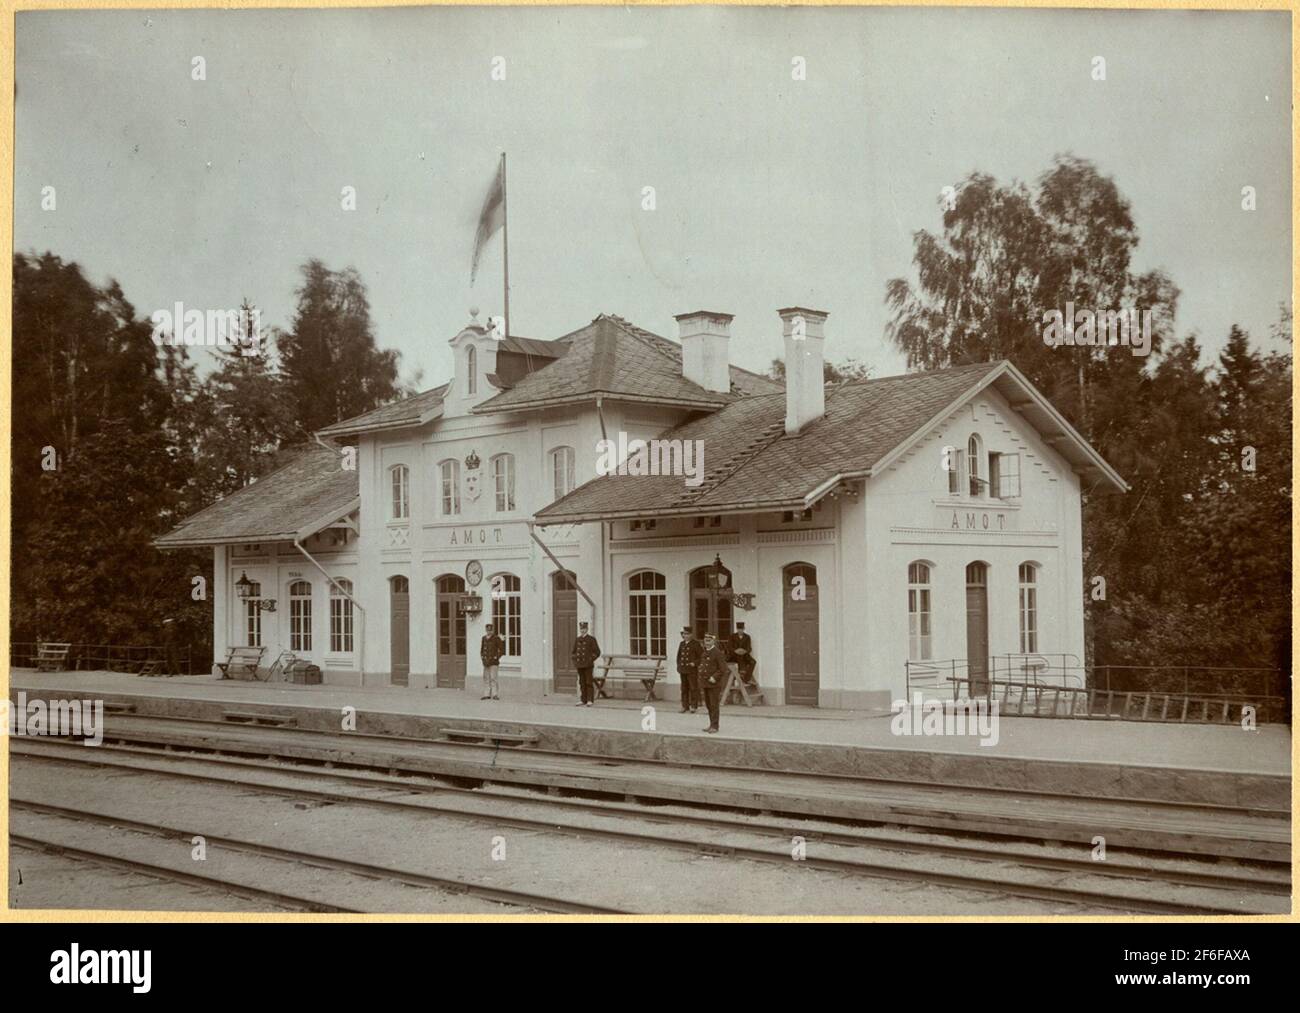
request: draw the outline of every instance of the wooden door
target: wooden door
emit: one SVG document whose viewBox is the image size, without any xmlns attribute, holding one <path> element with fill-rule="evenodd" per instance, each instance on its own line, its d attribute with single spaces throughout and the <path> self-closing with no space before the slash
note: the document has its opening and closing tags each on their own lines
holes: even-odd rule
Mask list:
<svg viewBox="0 0 1300 1013">
<path fill-rule="evenodd" d="M 409 581 L 405 576 L 396 576 L 390 579 L 390 658 L 391 680 L 394 685 L 406 686 L 409 682 L 410 630 Z"/>
<path fill-rule="evenodd" d="M 577 636 L 577 592 L 574 576 L 566 571 L 557 571 L 552 576 L 552 652 L 554 679 L 554 690 L 556 694 L 577 692 L 577 673 L 572 664 L 572 649 Z"/>
<path fill-rule="evenodd" d="M 436 610 L 438 629 L 438 645 L 436 687 L 464 689 L 466 672 L 466 621 L 464 616 L 457 614 L 457 602 L 465 587 L 463 578 L 456 575 L 445 575 L 437 579 Z"/>
<path fill-rule="evenodd" d="M 988 676 L 988 623 L 987 564 L 980 562 L 968 564 L 966 571 L 967 586 L 966 593 L 967 660 L 970 681 L 970 695 L 974 697 L 987 695 L 989 689 Z"/>
<path fill-rule="evenodd" d="M 810 564 L 796 563 L 783 568 L 784 703 L 794 705 L 817 706 L 819 698 L 819 605 L 816 568 Z M 795 577 L 803 578 L 802 586 L 796 583 Z M 798 597 L 794 594 L 797 586 Z"/>
</svg>

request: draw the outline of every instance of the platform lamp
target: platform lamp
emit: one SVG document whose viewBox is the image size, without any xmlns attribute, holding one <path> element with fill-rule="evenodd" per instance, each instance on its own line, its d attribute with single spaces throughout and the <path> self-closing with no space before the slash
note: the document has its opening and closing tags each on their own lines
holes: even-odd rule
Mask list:
<svg viewBox="0 0 1300 1013">
<path fill-rule="evenodd" d="M 707 582 L 710 589 L 718 591 L 724 597 L 729 597 L 732 589 L 728 586 L 730 578 L 721 561 L 719 555 L 715 554 L 715 559 L 707 575 Z"/>
<path fill-rule="evenodd" d="M 260 589 L 260 585 L 248 579 L 245 571 L 241 571 L 241 577 L 235 584 L 238 597 L 247 602 L 260 611 L 275 612 L 276 606 L 274 599 L 253 598 L 254 588 Z"/>
</svg>

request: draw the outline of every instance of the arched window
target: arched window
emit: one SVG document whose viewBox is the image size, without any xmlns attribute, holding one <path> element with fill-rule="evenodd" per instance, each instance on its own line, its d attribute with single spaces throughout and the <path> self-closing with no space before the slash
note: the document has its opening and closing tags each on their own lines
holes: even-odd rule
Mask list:
<svg viewBox="0 0 1300 1013">
<path fill-rule="evenodd" d="M 245 621 L 247 646 L 254 647 L 262 647 L 261 632 L 261 611 L 257 602 L 261 595 L 260 582 L 252 582 L 248 600 L 245 601 Z"/>
<path fill-rule="evenodd" d="M 492 621 L 496 632 L 505 642 L 507 656 L 517 657 L 521 655 L 521 582 L 517 576 L 507 573 L 493 575 L 489 581 L 492 603 Z"/>
<path fill-rule="evenodd" d="M 289 585 L 290 651 L 310 652 L 312 648 L 312 587 L 309 582 L 299 580 Z"/>
<path fill-rule="evenodd" d="M 572 447 L 564 446 L 553 449 L 550 454 L 554 496 L 557 500 L 572 491 L 575 486 L 575 453 Z"/>
<path fill-rule="evenodd" d="M 459 460 L 449 459 L 441 462 L 439 466 L 440 470 L 442 514 L 446 516 L 460 515 L 461 510 L 459 480 L 460 472 Z"/>
<path fill-rule="evenodd" d="M 950 495 L 959 495 L 962 487 L 963 460 L 964 456 L 956 446 L 944 446 L 944 460 L 948 478 L 948 491 Z"/>
<path fill-rule="evenodd" d="M 391 468 L 391 520 L 404 520 L 409 518 L 409 469 L 404 465 L 398 465 Z"/>
<path fill-rule="evenodd" d="M 339 579 L 331 584 L 330 607 L 330 652 L 335 653 L 350 653 L 353 649 L 353 602 L 348 596 L 352 594 L 352 583 L 345 579 Z"/>
<path fill-rule="evenodd" d="M 645 570 L 632 574 L 628 581 L 629 649 L 631 655 L 641 657 L 665 657 L 667 652 L 666 611 L 666 581 L 664 575 L 654 571 Z"/>
<path fill-rule="evenodd" d="M 407 577 L 403 576 L 395 576 L 390 579 L 390 589 L 393 594 L 409 594 L 409 582 Z"/>
<path fill-rule="evenodd" d="M 912 562 L 908 568 L 908 613 L 909 635 L 909 659 L 913 661 L 931 660 L 932 656 L 931 572 L 930 564 L 923 562 Z"/>
<path fill-rule="evenodd" d="M 1037 566 L 1032 563 L 1022 563 L 1019 567 L 1019 606 L 1020 628 L 1020 653 L 1025 654 L 1038 652 L 1037 605 Z"/>
<path fill-rule="evenodd" d="M 515 510 L 515 461 L 513 455 L 506 453 L 493 457 L 491 463 L 495 492 L 496 512 L 509 512 Z"/>
<path fill-rule="evenodd" d="M 477 357 L 476 348 L 472 345 L 467 348 L 466 357 L 466 363 L 467 391 L 468 395 L 475 395 L 477 388 Z"/>
<path fill-rule="evenodd" d="M 969 492 L 972 497 L 978 497 L 982 495 L 980 475 L 981 469 L 982 446 L 978 435 L 973 434 L 968 438 L 967 451 L 967 469 L 969 481 Z"/>
</svg>

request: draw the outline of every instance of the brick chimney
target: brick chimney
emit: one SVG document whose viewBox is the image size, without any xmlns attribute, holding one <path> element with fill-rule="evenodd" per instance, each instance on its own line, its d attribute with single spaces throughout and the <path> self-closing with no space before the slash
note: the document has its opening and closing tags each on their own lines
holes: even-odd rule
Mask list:
<svg viewBox="0 0 1300 1013">
<path fill-rule="evenodd" d="M 729 329 L 733 315 L 707 311 L 696 311 L 675 316 L 679 326 L 679 337 L 682 348 L 682 368 L 684 377 L 709 391 L 727 393 L 730 389 L 729 358 Z"/>
<path fill-rule="evenodd" d="M 778 310 L 783 323 L 783 330 L 786 376 L 786 433 L 796 433 L 824 414 L 825 406 L 823 361 L 824 325 L 828 313 L 799 307 L 792 307 Z"/>
</svg>

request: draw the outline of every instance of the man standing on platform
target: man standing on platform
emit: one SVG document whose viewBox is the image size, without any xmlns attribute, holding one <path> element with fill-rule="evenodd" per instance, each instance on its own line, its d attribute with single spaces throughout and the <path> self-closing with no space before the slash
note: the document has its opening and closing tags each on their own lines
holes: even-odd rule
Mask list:
<svg viewBox="0 0 1300 1013">
<path fill-rule="evenodd" d="M 753 647 L 751 638 L 745 631 L 745 622 L 738 622 L 734 633 L 731 639 L 731 651 L 737 664 L 740 677 L 746 684 L 754 684 L 753 674 L 756 664 L 753 654 Z"/>
<path fill-rule="evenodd" d="M 722 692 L 730 677 L 730 670 L 726 652 L 719 646 L 717 636 L 710 632 L 705 635 L 702 655 L 698 667 L 698 681 L 703 692 L 711 724 L 704 730 L 709 733 L 716 733 L 719 729 L 720 708 Z"/>
<path fill-rule="evenodd" d="M 589 634 L 589 624 L 582 621 L 579 625 L 579 636 L 575 639 L 571 655 L 572 662 L 578 673 L 581 695 L 579 706 L 592 706 L 595 699 L 593 672 L 594 665 L 601 655 L 601 649 L 596 639 Z"/>
<path fill-rule="evenodd" d="M 697 670 L 703 651 L 702 645 L 694 636 L 690 626 L 681 629 L 682 639 L 677 651 L 676 664 L 681 684 L 681 713 L 696 712 L 700 702 L 700 688 L 698 682 Z"/>
<path fill-rule="evenodd" d="M 499 700 L 498 664 L 506 649 L 504 642 L 495 632 L 493 624 L 486 624 L 485 635 L 481 638 L 480 653 L 484 671 L 484 694 L 482 700 Z"/>
</svg>

